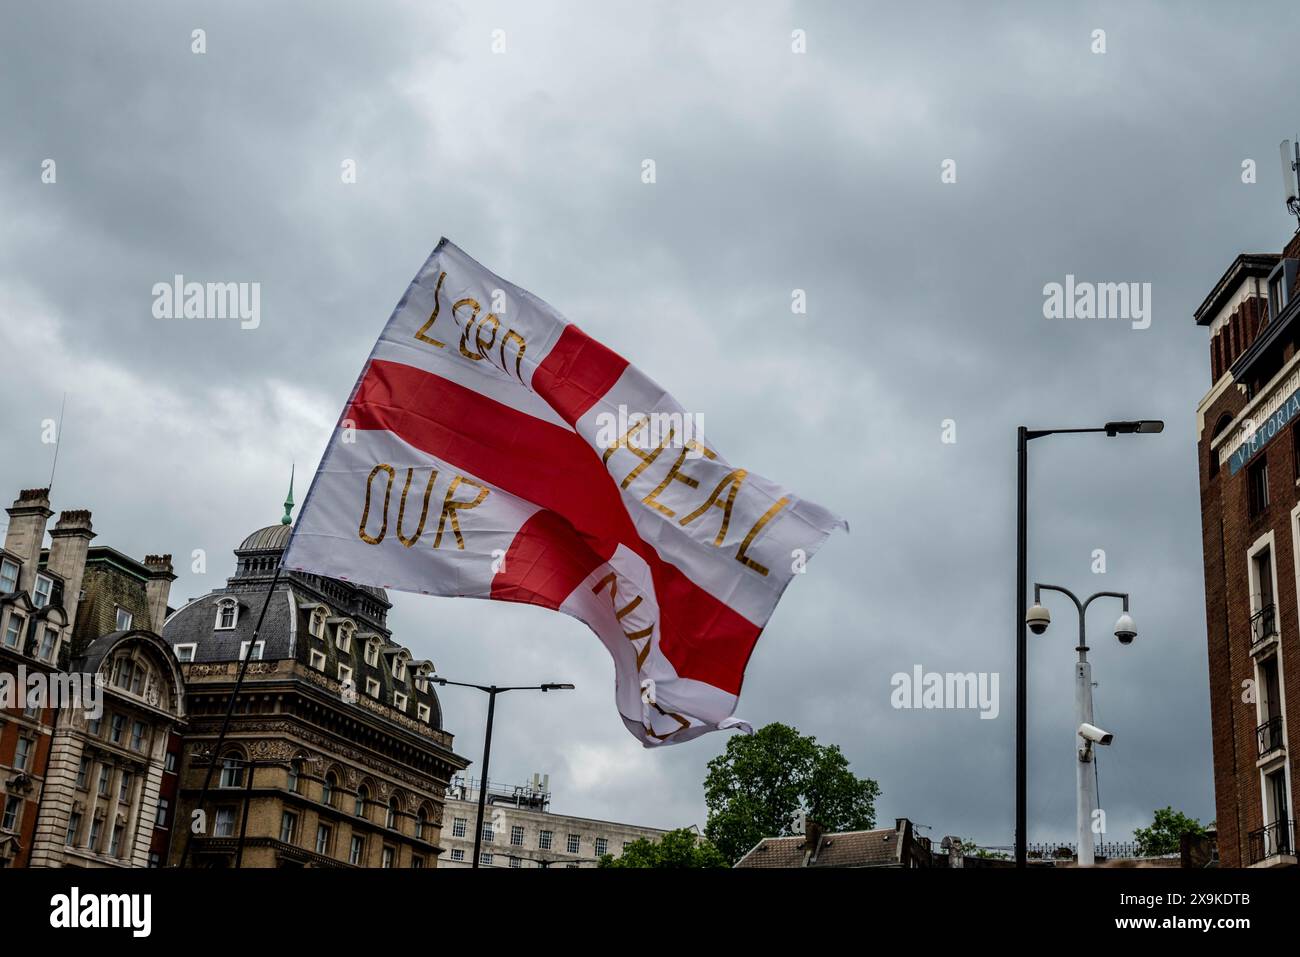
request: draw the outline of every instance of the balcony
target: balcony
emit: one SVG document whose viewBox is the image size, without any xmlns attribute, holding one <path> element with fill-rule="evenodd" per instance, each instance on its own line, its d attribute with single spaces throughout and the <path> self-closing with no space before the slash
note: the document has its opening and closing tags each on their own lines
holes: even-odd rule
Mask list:
<svg viewBox="0 0 1300 957">
<path fill-rule="evenodd" d="M 1256 732 L 1257 736 L 1258 755 L 1261 759 L 1275 752 L 1284 750 L 1283 722 L 1282 717 L 1278 715 L 1270 718 L 1258 727 Z"/>
<path fill-rule="evenodd" d="M 1276 621 L 1276 606 L 1270 603 L 1262 608 L 1251 617 L 1251 654 L 1263 648 L 1268 641 L 1279 636 Z"/>
<path fill-rule="evenodd" d="M 1248 836 L 1248 848 L 1251 866 L 1267 866 L 1294 862 L 1294 847 L 1291 831 L 1291 821 L 1285 817 L 1279 817 L 1277 821 L 1263 828 L 1250 832 Z"/>
</svg>

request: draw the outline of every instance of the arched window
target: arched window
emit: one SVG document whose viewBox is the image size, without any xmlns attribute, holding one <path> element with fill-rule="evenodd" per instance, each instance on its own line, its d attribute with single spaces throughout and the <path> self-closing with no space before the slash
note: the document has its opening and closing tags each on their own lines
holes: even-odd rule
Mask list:
<svg viewBox="0 0 1300 957">
<path fill-rule="evenodd" d="M 322 606 L 319 606 L 312 612 L 309 624 L 309 632 L 314 637 L 323 638 L 325 630 L 325 623 L 328 616 L 328 610 Z"/>
<path fill-rule="evenodd" d="M 302 755 L 298 755 L 291 760 L 288 767 L 287 784 L 287 790 L 291 793 L 300 793 L 301 783 L 301 765 L 305 759 Z"/>
<path fill-rule="evenodd" d="M 214 627 L 217 630 L 229 630 L 235 628 L 238 617 L 238 604 L 234 598 L 226 598 L 218 602 L 216 620 Z"/>
<path fill-rule="evenodd" d="M 388 803 L 385 826 L 390 829 L 397 829 L 398 813 L 399 806 L 397 798 L 393 796 Z"/>
<path fill-rule="evenodd" d="M 369 789 L 363 784 L 358 789 L 356 796 L 354 810 L 355 816 L 364 819 L 367 815 L 367 805 L 369 798 Z"/>
<path fill-rule="evenodd" d="M 428 820 L 428 815 L 425 808 L 421 807 L 417 813 L 415 825 L 415 837 L 418 839 L 424 839 Z"/>
<path fill-rule="evenodd" d="M 334 795 L 337 788 L 337 776 L 333 771 L 329 771 L 324 777 L 322 789 L 322 803 L 332 807 L 334 804 Z"/>
<path fill-rule="evenodd" d="M 356 630 L 356 625 L 352 621 L 348 620 L 339 623 L 336 629 L 336 645 L 342 652 L 351 653 L 351 643 L 352 637 Z"/>
<path fill-rule="evenodd" d="M 238 751 L 228 751 L 222 758 L 219 787 L 224 788 L 238 788 L 244 785 L 244 763 Z"/>
</svg>

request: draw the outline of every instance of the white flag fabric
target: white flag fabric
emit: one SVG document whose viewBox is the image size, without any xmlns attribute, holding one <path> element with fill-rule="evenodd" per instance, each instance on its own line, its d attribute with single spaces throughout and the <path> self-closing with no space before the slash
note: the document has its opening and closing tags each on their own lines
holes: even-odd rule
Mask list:
<svg viewBox="0 0 1300 957">
<path fill-rule="evenodd" d="M 617 708 L 629 730 L 647 746 L 681 742 L 718 728 L 751 728 L 733 717 L 747 661 L 783 590 L 842 519 L 770 481 L 727 462 L 681 405 L 648 377 L 530 293 L 494 275 L 444 238 L 417 274 L 389 319 L 344 409 L 300 512 L 283 567 L 402 591 L 523 602 L 562 611 L 586 623 L 604 643 L 615 662 Z"/>
</svg>

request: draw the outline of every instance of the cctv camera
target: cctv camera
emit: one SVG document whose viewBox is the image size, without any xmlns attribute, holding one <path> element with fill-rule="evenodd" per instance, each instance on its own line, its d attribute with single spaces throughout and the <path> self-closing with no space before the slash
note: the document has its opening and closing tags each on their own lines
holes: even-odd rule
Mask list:
<svg viewBox="0 0 1300 957">
<path fill-rule="evenodd" d="M 1131 616 L 1125 611 L 1117 621 L 1115 627 L 1115 635 L 1121 644 L 1126 645 L 1131 644 L 1136 638 L 1136 631 L 1135 624 Z"/>
<path fill-rule="evenodd" d="M 1027 611 L 1025 622 L 1033 633 L 1037 635 L 1044 634 L 1051 620 L 1050 611 L 1040 604 L 1036 604 Z"/>
<path fill-rule="evenodd" d="M 1093 725 L 1086 723 L 1082 723 L 1078 729 L 1079 736 L 1090 742 L 1105 746 L 1111 745 L 1113 738 L 1113 734 Z"/>
</svg>

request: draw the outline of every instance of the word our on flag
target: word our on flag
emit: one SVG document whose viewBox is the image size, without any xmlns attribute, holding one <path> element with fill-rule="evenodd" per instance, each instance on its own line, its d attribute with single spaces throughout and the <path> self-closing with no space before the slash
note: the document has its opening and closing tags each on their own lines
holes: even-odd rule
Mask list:
<svg viewBox="0 0 1300 957">
<path fill-rule="evenodd" d="M 681 742 L 718 728 L 753 729 L 733 716 L 747 661 L 766 622 L 796 570 L 844 520 L 744 468 L 734 467 L 697 432 L 682 440 L 685 409 L 638 369 L 569 322 L 541 299 L 493 274 L 444 238 L 420 270 L 388 320 L 339 419 L 294 528 L 283 567 L 397 590 L 528 603 L 562 611 L 586 623 L 603 642 L 616 663 L 616 705 L 628 729 L 647 746 Z M 612 437 L 608 423 L 621 412 L 627 431 Z M 643 438 L 658 423 L 652 444 Z"/>
</svg>

